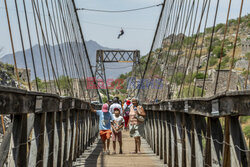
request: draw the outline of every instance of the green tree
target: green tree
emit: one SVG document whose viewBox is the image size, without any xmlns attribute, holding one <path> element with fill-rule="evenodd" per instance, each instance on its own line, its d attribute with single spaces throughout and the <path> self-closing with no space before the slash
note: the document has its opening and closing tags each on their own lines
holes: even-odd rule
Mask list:
<svg viewBox="0 0 250 167">
<path fill-rule="evenodd" d="M 184 77 L 184 74 L 180 72 L 179 72 L 175 74 L 173 78 L 173 82 L 177 84 L 178 85 L 180 85 Z"/>
<path fill-rule="evenodd" d="M 228 62 L 229 64 L 230 58 L 228 57 L 224 57 L 222 60 L 221 64 L 220 69 L 226 69 L 224 68 L 228 67 Z M 219 69 L 219 63 L 216 68 L 217 69 Z"/>
<path fill-rule="evenodd" d="M 221 52 L 221 48 L 222 50 L 221 46 L 217 46 L 213 49 L 212 53 L 215 55 L 216 55 L 217 58 L 220 58 Z M 223 47 L 222 53 L 222 57 L 224 57 L 226 55 L 225 50 Z"/>
<path fill-rule="evenodd" d="M 61 89 L 69 89 L 69 82 L 70 82 L 73 80 L 71 79 L 66 76 L 62 76 L 64 75 L 61 76 L 58 78 L 58 82 L 60 86 Z"/>
<path fill-rule="evenodd" d="M 31 82 L 33 86 L 37 87 L 36 86 L 36 80 L 37 82 L 39 91 L 44 92 L 45 92 L 45 84 L 38 76 L 35 80 L 31 80 L 33 81 Z"/>
</svg>

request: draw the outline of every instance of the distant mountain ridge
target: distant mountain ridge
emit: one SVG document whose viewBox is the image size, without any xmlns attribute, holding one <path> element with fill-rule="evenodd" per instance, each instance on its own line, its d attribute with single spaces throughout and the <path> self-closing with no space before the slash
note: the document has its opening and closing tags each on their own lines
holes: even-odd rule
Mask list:
<svg viewBox="0 0 250 167">
<path fill-rule="evenodd" d="M 110 49 L 112 48 L 105 47 L 92 40 L 90 40 L 86 42 L 86 44 L 90 60 L 92 66 L 95 66 L 96 62 L 96 51 L 100 49 Z M 37 75 L 39 78 L 43 78 L 42 67 L 42 66 L 39 49 L 39 45 L 37 44 L 32 47 L 34 55 L 35 55 L 35 63 L 36 67 Z M 56 60 L 54 60 L 54 55 L 52 59 L 53 64 L 56 61 L 58 65 L 58 71 L 59 75 L 62 75 L 63 73 L 62 65 L 60 57 L 59 46 L 57 45 L 56 45 L 54 46 L 55 50 Z M 35 77 L 33 67 L 32 58 L 31 54 L 30 49 L 25 50 L 25 51 L 28 67 L 31 71 L 31 79 L 33 80 Z M 25 68 L 25 63 L 23 57 L 23 52 L 18 50 L 15 54 L 18 68 Z M 112 67 L 118 68 L 117 70 L 116 68 L 115 73 L 108 72 L 110 74 L 106 77 L 112 78 L 116 78 L 121 74 L 126 72 L 128 70 L 124 69 L 119 69 L 119 64 L 112 64 Z M 10 64 L 14 64 L 13 58 L 13 54 L 8 54 L 0 58 L 1 62 Z M 41 46 L 42 54 L 43 55 L 44 55 L 44 46 Z M 72 47 L 74 48 L 76 47 L 76 43 L 71 43 Z M 53 47 L 49 44 L 49 49 L 53 52 Z M 59 44 L 62 49 L 64 46 L 66 43 L 62 43 L 64 44 Z M 43 56 L 43 62 L 45 63 L 45 56 Z M 92 71 L 95 71 L 94 67 Z M 52 71 L 51 68 L 50 66 L 50 71 Z M 77 46 L 81 46 L 83 45 L 79 45 Z M 46 66 L 46 64 L 43 65 Z"/>
</svg>

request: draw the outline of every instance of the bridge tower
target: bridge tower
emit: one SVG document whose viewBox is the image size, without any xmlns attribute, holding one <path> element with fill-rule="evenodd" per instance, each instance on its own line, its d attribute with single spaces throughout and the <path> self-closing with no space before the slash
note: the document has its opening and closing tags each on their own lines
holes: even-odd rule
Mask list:
<svg viewBox="0 0 250 167">
<path fill-rule="evenodd" d="M 140 75 L 142 74 L 137 74 L 141 72 L 140 67 L 140 51 L 138 50 L 97 50 L 96 55 L 96 67 L 95 76 L 97 83 L 97 87 L 101 92 L 106 94 L 108 99 L 110 100 L 110 98 L 108 88 L 109 84 L 107 82 L 105 70 L 105 63 L 133 63 L 132 69 L 132 73 L 129 81 L 128 82 L 128 87 L 131 87 L 131 84 L 135 84 L 136 82 L 136 77 L 142 76 Z M 128 96 L 135 92 L 130 89 L 129 90 Z"/>
</svg>

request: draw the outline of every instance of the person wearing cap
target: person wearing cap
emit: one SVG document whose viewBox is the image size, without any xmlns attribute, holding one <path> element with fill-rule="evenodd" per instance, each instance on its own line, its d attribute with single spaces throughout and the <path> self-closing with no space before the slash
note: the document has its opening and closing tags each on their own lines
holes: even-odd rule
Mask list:
<svg viewBox="0 0 250 167">
<path fill-rule="evenodd" d="M 118 108 L 119 109 L 121 113 L 120 112 L 121 116 L 123 114 L 123 110 L 122 109 L 121 104 L 119 104 L 119 97 L 115 97 L 113 100 L 113 104 L 110 106 L 109 111 L 110 112 L 113 114 L 114 114 L 114 108 Z"/>
<path fill-rule="evenodd" d="M 101 139 L 103 143 L 103 153 L 110 154 L 109 148 L 111 135 L 112 133 L 111 128 L 111 124 L 113 124 L 114 118 L 112 114 L 108 111 L 108 104 L 106 103 L 102 105 L 102 110 L 94 110 L 91 106 L 91 111 L 95 113 L 99 116 L 99 131 Z M 107 145 L 106 143 L 107 140 Z"/>
<path fill-rule="evenodd" d="M 126 100 L 123 107 L 124 113 L 125 126 L 125 130 L 128 130 L 128 124 L 129 118 L 130 108 L 132 105 L 131 101 L 130 100 Z"/>
</svg>

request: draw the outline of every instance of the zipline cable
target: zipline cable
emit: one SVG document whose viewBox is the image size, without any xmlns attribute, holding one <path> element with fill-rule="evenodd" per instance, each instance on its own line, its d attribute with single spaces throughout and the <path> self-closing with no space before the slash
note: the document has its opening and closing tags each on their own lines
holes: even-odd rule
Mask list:
<svg viewBox="0 0 250 167">
<path fill-rule="evenodd" d="M 143 10 L 151 8 L 153 8 L 163 5 L 163 3 L 160 4 L 158 4 L 144 7 L 131 9 L 121 10 L 104 10 L 98 9 L 82 8 L 78 8 L 75 10 L 79 10 L 82 11 L 80 10 L 84 11 L 82 10 L 94 12 L 110 13 L 120 13 L 129 12 Z"/>
</svg>

